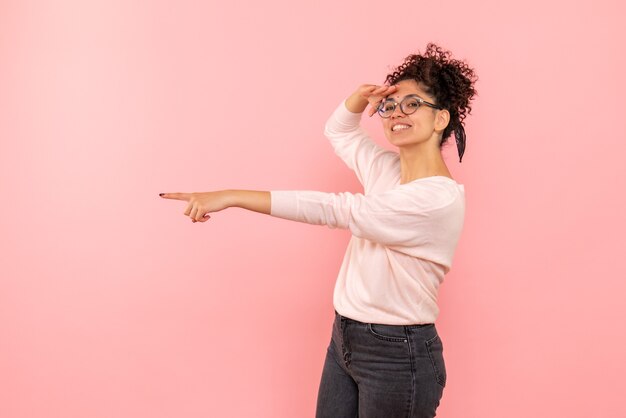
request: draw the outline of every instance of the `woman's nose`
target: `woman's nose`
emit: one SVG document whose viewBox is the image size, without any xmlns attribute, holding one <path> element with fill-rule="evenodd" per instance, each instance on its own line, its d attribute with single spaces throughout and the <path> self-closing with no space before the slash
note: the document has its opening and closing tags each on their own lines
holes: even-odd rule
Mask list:
<svg viewBox="0 0 626 418">
<path fill-rule="evenodd" d="M 403 118 L 404 114 L 401 110 L 401 108 L 400 104 L 397 104 L 394 109 L 391 116 L 394 117 L 398 117 L 395 115 L 397 115 Z"/>
</svg>

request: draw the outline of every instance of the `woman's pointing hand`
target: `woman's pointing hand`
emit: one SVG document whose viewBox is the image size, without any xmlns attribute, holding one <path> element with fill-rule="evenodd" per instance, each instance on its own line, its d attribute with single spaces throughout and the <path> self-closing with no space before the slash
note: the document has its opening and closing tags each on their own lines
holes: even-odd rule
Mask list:
<svg viewBox="0 0 626 418">
<path fill-rule="evenodd" d="M 205 222 L 211 217 L 207 213 L 220 211 L 229 207 L 228 195 L 226 191 L 216 191 L 214 192 L 175 193 L 161 193 L 160 196 L 167 199 L 183 200 L 188 202 L 184 215 L 189 216 L 193 222 Z"/>
</svg>

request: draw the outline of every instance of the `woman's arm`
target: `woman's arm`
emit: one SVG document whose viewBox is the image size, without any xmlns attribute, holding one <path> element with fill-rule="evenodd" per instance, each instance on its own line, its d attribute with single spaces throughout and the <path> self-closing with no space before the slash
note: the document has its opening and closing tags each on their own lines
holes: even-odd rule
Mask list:
<svg viewBox="0 0 626 418">
<path fill-rule="evenodd" d="M 359 181 L 363 186 L 365 191 L 369 191 L 369 181 L 373 167 L 377 166 L 379 171 L 385 164 L 380 162 L 387 159 L 391 152 L 374 141 L 366 130 L 361 124 L 362 115 L 368 105 L 371 104 L 369 112 L 370 117 L 374 114 L 379 101 L 396 90 L 395 86 L 380 86 L 363 84 L 356 91 L 338 105 L 326 122 L 324 128 L 324 133 L 336 154 L 350 169 L 354 171 Z"/>
<path fill-rule="evenodd" d="M 188 202 L 184 215 L 189 216 L 193 222 L 205 222 L 210 218 L 209 213 L 220 211 L 229 207 L 239 207 L 253 211 L 270 215 L 271 209 L 271 195 L 269 191 L 237 190 L 230 189 L 211 192 L 177 193 L 159 193 L 161 197 L 168 199 L 183 200 Z"/>
<path fill-rule="evenodd" d="M 240 190 L 226 190 L 227 197 L 230 201 L 229 207 L 238 207 L 257 212 L 270 215 L 271 205 L 271 193 L 268 191 Z"/>
</svg>

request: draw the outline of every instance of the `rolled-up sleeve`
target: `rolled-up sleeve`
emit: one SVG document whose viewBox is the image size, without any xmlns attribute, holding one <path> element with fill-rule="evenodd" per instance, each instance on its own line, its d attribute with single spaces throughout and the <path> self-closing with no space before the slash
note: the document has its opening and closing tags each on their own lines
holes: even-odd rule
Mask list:
<svg viewBox="0 0 626 418">
<path fill-rule="evenodd" d="M 326 225 L 330 228 L 349 229 L 354 236 L 390 246 L 418 246 L 427 242 L 433 226 L 433 214 L 452 200 L 449 195 L 442 198 L 442 194 L 425 188 L 420 191 L 409 187 L 390 190 L 379 194 L 365 195 L 358 193 L 354 194 L 349 192 L 331 193 L 317 191 L 289 190 L 271 191 L 271 216 L 312 224 Z"/>
</svg>

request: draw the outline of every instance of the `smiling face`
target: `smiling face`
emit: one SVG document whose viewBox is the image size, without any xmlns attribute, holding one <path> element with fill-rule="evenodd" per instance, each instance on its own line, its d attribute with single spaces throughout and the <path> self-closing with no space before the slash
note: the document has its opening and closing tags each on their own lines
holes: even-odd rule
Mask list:
<svg viewBox="0 0 626 418">
<path fill-rule="evenodd" d="M 396 106 L 394 111 L 389 118 L 381 118 L 382 123 L 385 134 L 390 143 L 399 147 L 404 146 L 421 144 L 433 142 L 438 146 L 443 130 L 447 124 L 449 118 L 446 117 L 447 110 L 438 110 L 423 104 L 413 113 L 407 116 L 401 111 L 400 106 Z M 387 99 L 392 99 L 399 103 L 408 95 L 414 94 L 431 103 L 436 104 L 435 98 L 427 94 L 423 88 L 414 80 L 403 80 L 396 84 L 397 88 L 396 92 L 388 96 Z"/>
</svg>

